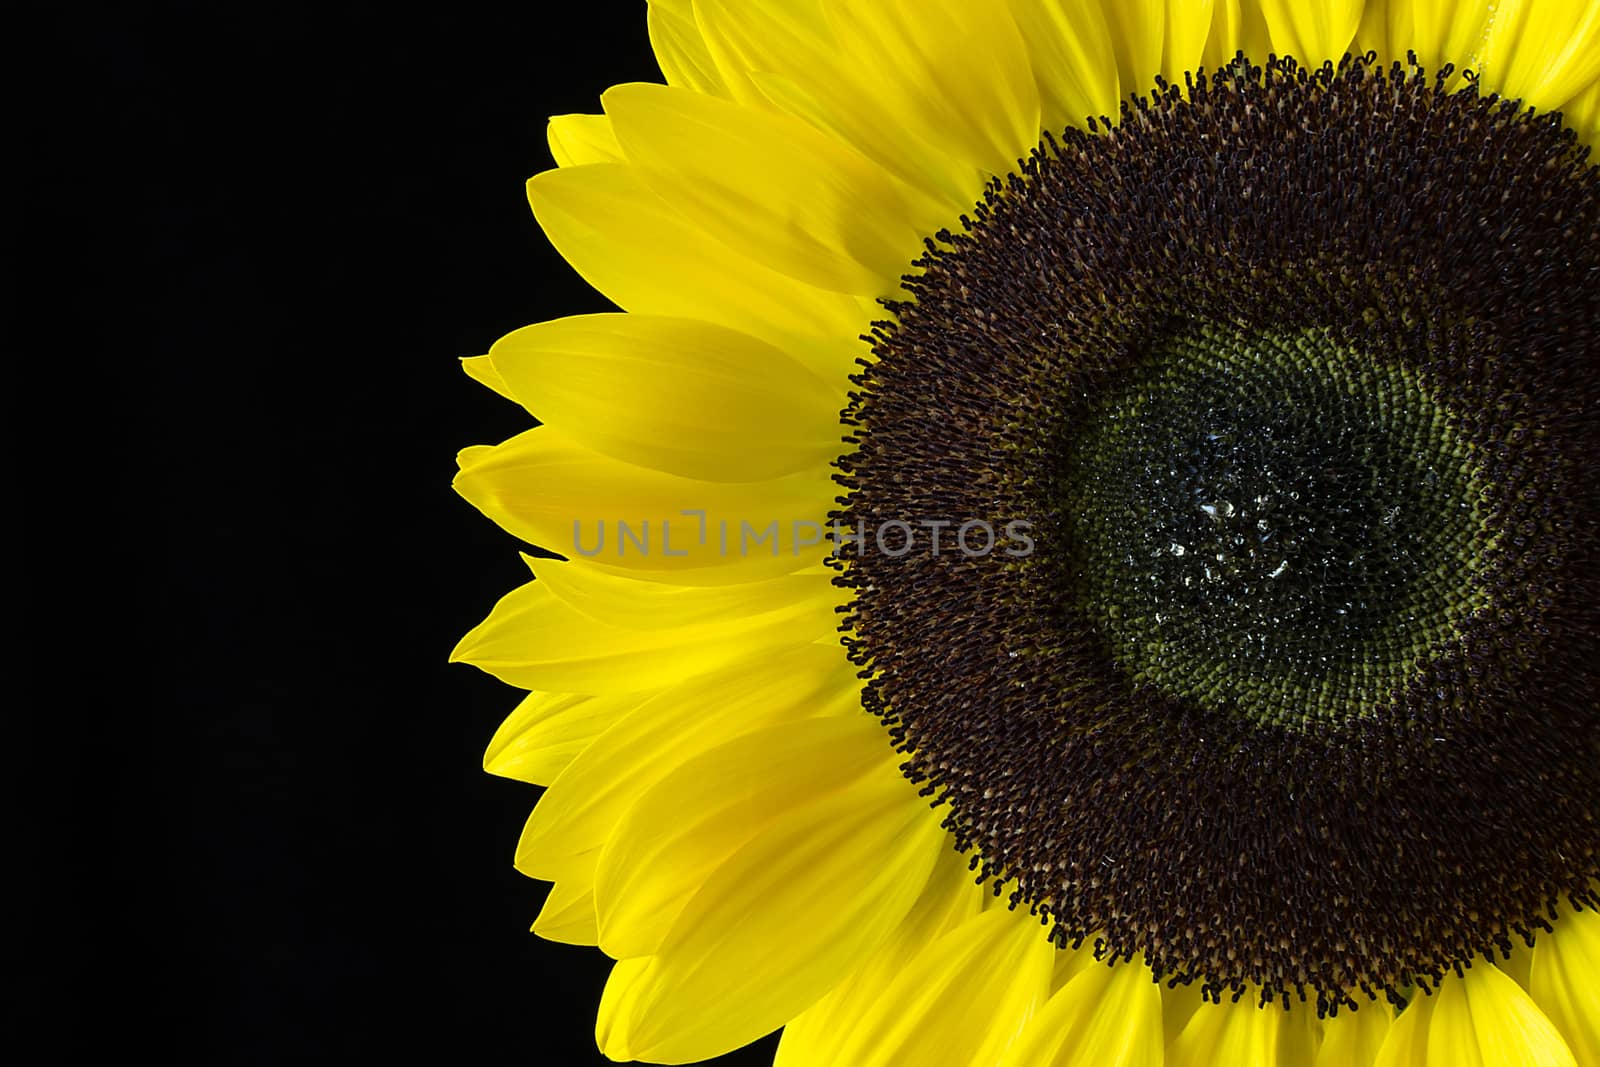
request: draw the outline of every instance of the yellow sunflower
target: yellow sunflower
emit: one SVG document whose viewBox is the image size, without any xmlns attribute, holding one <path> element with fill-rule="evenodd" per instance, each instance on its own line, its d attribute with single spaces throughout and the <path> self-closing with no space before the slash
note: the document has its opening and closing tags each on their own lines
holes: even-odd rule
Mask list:
<svg viewBox="0 0 1600 1067">
<path fill-rule="evenodd" d="M 560 319 L 515 331 L 465 368 L 539 420 L 510 442 L 463 451 L 457 490 L 512 535 L 554 552 L 454 653 L 528 693 L 489 745 L 487 769 L 546 787 L 516 851 L 520 871 L 555 883 L 533 930 L 617 960 L 598 1012 L 597 1041 L 608 1058 L 677 1064 L 716 1057 L 782 1027 L 779 1067 L 1147 1065 L 1600 1065 L 1600 189 L 1600 2 L 1570 0 L 658 0 L 647 17 L 665 83 L 613 87 L 597 113 L 551 119 L 553 168 L 528 183 L 537 221 L 572 267 L 625 312 Z"/>
</svg>

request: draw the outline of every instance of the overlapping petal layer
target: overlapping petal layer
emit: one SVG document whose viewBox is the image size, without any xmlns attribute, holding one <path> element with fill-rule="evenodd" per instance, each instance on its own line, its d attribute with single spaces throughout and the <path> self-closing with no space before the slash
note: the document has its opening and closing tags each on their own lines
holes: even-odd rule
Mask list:
<svg viewBox="0 0 1600 1067">
<path fill-rule="evenodd" d="M 1459 977 L 1450 975 L 1433 995 L 1419 996 L 1399 1015 L 1375 1058 L 1376 1067 L 1577 1067 L 1577 1061 L 1558 1031 L 1527 993 L 1495 966 L 1482 962 Z"/>
<path fill-rule="evenodd" d="M 848 787 L 816 799 L 802 794 L 720 864 L 684 905 L 653 955 L 623 961 L 612 981 L 626 981 L 626 994 L 602 1002 L 598 1034 L 602 1049 L 613 1058 L 679 1063 L 716 1056 L 772 1031 L 814 1003 L 891 935 L 920 895 L 943 847 L 943 832 L 927 814 L 916 793 L 886 760 Z M 780 760 L 788 749 L 760 748 Z"/>
</svg>

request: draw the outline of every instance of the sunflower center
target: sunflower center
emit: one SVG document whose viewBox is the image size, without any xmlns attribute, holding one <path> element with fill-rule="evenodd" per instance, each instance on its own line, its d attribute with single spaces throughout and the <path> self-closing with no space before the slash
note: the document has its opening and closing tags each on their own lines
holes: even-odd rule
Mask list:
<svg viewBox="0 0 1600 1067">
<path fill-rule="evenodd" d="M 1279 336 L 1199 329 L 1166 337 L 1102 396 L 1064 444 L 1062 481 L 1052 500 L 1064 534 L 1060 591 L 1080 616 L 1106 638 L 1112 657 L 1133 680 L 1212 709 L 1232 709 L 1261 723 L 1339 722 L 1375 711 L 1385 695 L 1405 683 L 1431 650 L 1445 645 L 1482 599 L 1473 577 L 1488 539 L 1468 447 L 1452 429 L 1447 412 L 1403 363 L 1344 351 L 1322 331 Z"/>
<path fill-rule="evenodd" d="M 890 305 L 848 412 L 856 449 L 839 461 L 843 522 L 864 532 L 888 522 L 1029 523 L 1032 553 L 878 552 L 870 537 L 841 563 L 839 582 L 853 591 L 845 642 L 866 678 L 865 699 L 984 876 L 1045 917 L 1060 943 L 1094 938 L 1109 957 L 1143 956 L 1163 978 L 1336 1009 L 1360 992 L 1396 995 L 1540 931 L 1560 901 L 1593 902 L 1600 875 L 1600 300 L 1600 172 L 1560 122 L 1418 73 L 1350 59 L 1335 69 L 1235 66 L 1126 104 L 1116 124 L 1047 140 L 916 264 L 908 301 Z"/>
</svg>

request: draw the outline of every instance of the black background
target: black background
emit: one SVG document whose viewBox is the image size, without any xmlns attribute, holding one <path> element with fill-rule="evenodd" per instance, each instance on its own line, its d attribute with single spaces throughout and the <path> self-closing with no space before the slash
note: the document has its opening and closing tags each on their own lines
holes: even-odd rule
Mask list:
<svg viewBox="0 0 1600 1067">
<path fill-rule="evenodd" d="M 526 207 L 522 181 L 547 166 L 546 115 L 598 109 L 596 96 L 613 82 L 656 79 L 641 2 L 518 4 L 135 5 L 37 8 L 9 49 L 28 73 L 17 97 L 24 184 L 14 205 L 22 318 L 38 331 L 11 353 L 16 502 L 22 503 L 25 655 L 10 762 L 28 782 L 14 808 L 27 903 L 13 914 L 28 949 L 22 1007 L 58 1056 L 148 1049 L 177 1062 L 258 1063 L 436 1058 L 457 1062 L 601 1063 L 591 1030 L 607 963 L 597 950 L 546 944 L 526 933 L 546 888 L 513 872 L 510 855 L 536 790 L 482 773 L 481 749 L 518 694 L 446 657 L 455 640 L 526 574 L 513 541 L 450 492 L 455 450 L 519 433 L 528 416 L 465 378 L 456 364 L 520 324 L 608 307 L 548 247 Z M 770 1062 L 771 1041 L 729 1062 Z"/>
</svg>

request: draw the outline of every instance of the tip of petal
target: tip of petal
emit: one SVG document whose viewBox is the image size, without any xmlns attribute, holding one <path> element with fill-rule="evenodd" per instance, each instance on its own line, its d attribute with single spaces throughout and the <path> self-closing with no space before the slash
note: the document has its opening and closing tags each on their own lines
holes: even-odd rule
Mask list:
<svg viewBox="0 0 1600 1067">
<path fill-rule="evenodd" d="M 469 377 L 506 399 L 516 402 L 516 398 L 494 366 L 491 357 L 487 354 L 478 356 L 462 358 L 460 362 L 463 370 Z"/>
<path fill-rule="evenodd" d="M 447 663 L 470 663 L 470 658 L 473 640 L 477 629 L 475 629 L 462 637 L 448 655 Z"/>
<path fill-rule="evenodd" d="M 640 982 L 652 961 L 652 957 L 641 957 L 618 961 L 614 966 L 604 990 L 596 1020 L 595 1037 L 598 1050 L 613 1062 L 629 1062 L 638 1058 L 639 1052 L 631 1047 L 628 1023 L 631 1010 L 631 1000 L 636 997 Z"/>
<path fill-rule="evenodd" d="M 464 473 L 474 466 L 486 459 L 494 452 L 494 446 L 482 445 L 473 445 L 461 449 L 456 456 L 458 471 Z"/>
</svg>

